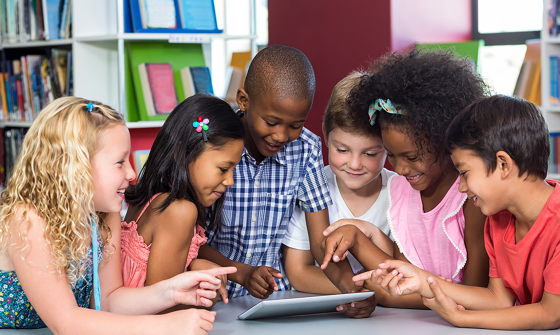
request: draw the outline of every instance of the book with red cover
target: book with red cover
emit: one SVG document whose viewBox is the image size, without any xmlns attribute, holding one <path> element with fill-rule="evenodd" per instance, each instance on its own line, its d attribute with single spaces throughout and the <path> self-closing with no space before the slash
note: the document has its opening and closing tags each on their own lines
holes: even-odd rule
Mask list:
<svg viewBox="0 0 560 335">
<path fill-rule="evenodd" d="M 151 91 L 156 114 L 169 114 L 178 103 L 178 101 L 174 83 L 172 68 L 170 63 L 147 63 L 146 67 L 150 89 Z"/>
</svg>

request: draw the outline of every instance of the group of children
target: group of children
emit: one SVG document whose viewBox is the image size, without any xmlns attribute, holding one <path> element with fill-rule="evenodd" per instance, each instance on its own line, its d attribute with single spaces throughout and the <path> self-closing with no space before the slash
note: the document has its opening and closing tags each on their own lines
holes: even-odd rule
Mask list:
<svg viewBox="0 0 560 335">
<path fill-rule="evenodd" d="M 376 294 L 367 300 L 339 306 L 338 310 L 354 317 L 369 317 L 377 303 L 388 307 L 433 309 L 454 325 L 498 329 L 552 329 L 560 327 L 560 285 L 552 278 L 560 269 L 560 194 L 555 182 L 546 179 L 550 149 L 547 126 L 537 107 L 523 100 L 504 96 L 489 96 L 489 88 L 472 69 L 471 63 L 448 52 L 411 51 L 384 55 L 366 72 L 353 72 L 335 86 L 324 116 L 323 127 L 329 165 L 324 168 L 320 138 L 304 127 L 315 94 L 315 76 L 309 60 L 298 49 L 272 45 L 259 52 L 252 61 L 243 88 L 237 92 L 238 112 L 220 99 L 204 95 L 192 96 L 175 107 L 158 133 L 149 156 L 134 185 L 129 184 L 137 177 L 129 162 L 130 138 L 121 115 L 102 103 L 71 97 L 57 99 L 43 110 L 30 128 L 0 204 L 0 328 L 50 328 L 56 333 L 133 333 L 144 332 L 201 334 L 211 330 L 215 312 L 192 308 L 247 294 L 264 300 L 277 290 L 295 289 L 306 292 L 328 294 L 373 290 Z M 123 198 L 130 205 L 123 222 L 119 215 Z M 387 157 L 396 172 L 383 168 Z"/>
</svg>

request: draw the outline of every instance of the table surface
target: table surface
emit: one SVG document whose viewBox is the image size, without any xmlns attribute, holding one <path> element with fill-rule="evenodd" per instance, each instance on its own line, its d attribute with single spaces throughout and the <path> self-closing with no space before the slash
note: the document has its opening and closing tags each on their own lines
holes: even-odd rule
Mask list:
<svg viewBox="0 0 560 335">
<path fill-rule="evenodd" d="M 260 301 L 252 296 L 246 296 L 231 299 L 228 305 L 221 302 L 217 303 L 213 309 L 217 314 L 213 329 L 210 333 L 214 335 L 259 334 L 275 335 L 273 334 L 292 335 L 331 334 L 346 335 L 350 330 L 352 334 L 367 334 L 372 332 L 389 335 L 396 332 L 400 334 L 430 335 L 481 334 L 514 334 L 519 335 L 531 333 L 537 334 L 533 331 L 497 331 L 454 327 L 431 310 L 412 310 L 377 307 L 371 317 L 363 319 L 352 319 L 338 313 L 333 313 L 252 320 L 238 320 L 237 316 Z M 34 335 L 53 335 L 47 328 L 37 330 L 0 330 L 0 335 L 21 335 L 25 334 Z M 294 297 L 310 296 L 312 295 L 294 291 L 275 292 L 269 299 L 280 299 Z M 558 334 L 558 330 L 548 331 Z"/>
</svg>

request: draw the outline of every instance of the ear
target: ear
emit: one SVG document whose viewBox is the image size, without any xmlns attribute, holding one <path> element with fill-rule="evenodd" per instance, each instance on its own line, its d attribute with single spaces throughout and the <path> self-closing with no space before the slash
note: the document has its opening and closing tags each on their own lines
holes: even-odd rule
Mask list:
<svg viewBox="0 0 560 335">
<path fill-rule="evenodd" d="M 241 111 L 246 112 L 249 106 L 249 97 L 247 93 L 243 88 L 239 88 L 237 92 L 237 96 L 236 98 L 238 106 Z"/>
<path fill-rule="evenodd" d="M 496 154 L 497 163 L 497 167 L 496 168 L 499 172 L 502 179 L 504 179 L 511 175 L 515 168 L 515 163 L 511 157 L 510 156 L 510 155 L 503 151 L 498 151 Z"/>
</svg>

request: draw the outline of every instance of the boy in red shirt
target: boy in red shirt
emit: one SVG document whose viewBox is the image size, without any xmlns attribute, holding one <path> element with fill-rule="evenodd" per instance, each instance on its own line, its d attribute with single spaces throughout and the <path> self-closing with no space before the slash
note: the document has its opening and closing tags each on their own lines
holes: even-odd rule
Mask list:
<svg viewBox="0 0 560 335">
<path fill-rule="evenodd" d="M 465 327 L 520 330 L 525 329 L 555 329 L 560 327 L 560 227 L 560 182 L 546 179 L 550 151 L 549 134 L 543 116 L 535 105 L 524 100 L 506 96 L 492 96 L 475 101 L 458 115 L 447 130 L 447 146 L 455 165 L 461 176 L 459 190 L 466 193 L 488 218 L 485 227 L 485 245 L 490 258 L 489 285 L 485 288 L 453 284 L 409 264 L 394 260 L 388 260 L 380 265 L 379 269 L 355 276 L 354 280 L 370 279 L 375 283 L 379 284 L 393 296 L 420 293 L 425 304 L 455 326 Z"/>
</svg>

